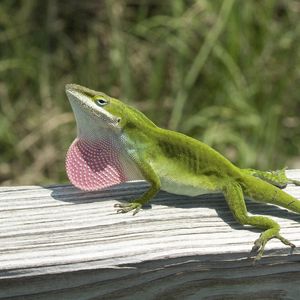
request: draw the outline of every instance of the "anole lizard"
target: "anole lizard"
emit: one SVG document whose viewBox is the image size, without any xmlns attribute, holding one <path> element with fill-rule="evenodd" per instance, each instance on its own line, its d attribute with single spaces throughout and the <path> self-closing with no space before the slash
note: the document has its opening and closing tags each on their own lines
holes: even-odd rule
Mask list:
<svg viewBox="0 0 300 300">
<path fill-rule="evenodd" d="M 150 183 L 149 189 L 137 199 L 127 204 L 117 204 L 118 212 L 124 213 L 132 211 L 136 214 L 144 204 L 150 201 L 160 189 L 169 192 L 182 195 L 194 196 L 207 193 L 222 193 L 233 215 L 238 222 L 244 225 L 251 225 L 264 230 L 254 244 L 251 253 L 256 254 L 255 261 L 262 257 L 266 243 L 272 238 L 276 238 L 293 249 L 296 246 L 279 234 L 280 228 L 278 223 L 266 216 L 253 216 L 248 214 L 244 199 L 244 196 L 260 202 L 271 203 L 287 208 L 293 212 L 300 213 L 300 201 L 279 189 L 284 187 L 289 183 L 300 185 L 299 181 L 288 179 L 284 170 L 267 172 L 250 169 L 241 169 L 234 165 L 219 153 L 204 143 L 183 134 L 158 127 L 141 112 L 130 106 L 101 92 L 95 91 L 79 85 L 68 84 L 65 89 L 74 112 L 77 124 L 77 137 L 68 150 L 66 161 L 66 171 L 71 182 L 80 189 L 89 191 L 98 190 L 130 180 L 144 179 Z"/>
</svg>

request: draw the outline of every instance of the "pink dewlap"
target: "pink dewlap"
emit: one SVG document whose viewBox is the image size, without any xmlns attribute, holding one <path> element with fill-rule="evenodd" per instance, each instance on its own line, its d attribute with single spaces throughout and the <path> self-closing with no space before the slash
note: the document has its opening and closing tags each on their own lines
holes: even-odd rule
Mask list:
<svg viewBox="0 0 300 300">
<path fill-rule="evenodd" d="M 119 153 L 117 148 L 113 146 L 112 142 L 108 140 L 102 140 L 98 142 L 92 142 L 80 139 L 76 139 L 69 148 L 66 159 L 66 170 L 69 178 L 73 185 L 83 190 L 90 191 L 98 190 L 127 181 L 121 167 L 119 159 Z"/>
</svg>

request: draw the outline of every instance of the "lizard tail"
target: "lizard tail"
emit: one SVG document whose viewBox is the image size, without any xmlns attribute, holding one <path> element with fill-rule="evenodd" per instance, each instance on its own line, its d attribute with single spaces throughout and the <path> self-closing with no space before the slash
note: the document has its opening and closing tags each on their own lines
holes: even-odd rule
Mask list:
<svg viewBox="0 0 300 300">
<path fill-rule="evenodd" d="M 274 204 L 285 208 L 292 211 L 300 214 L 300 200 L 299 200 L 276 187 L 271 184 L 260 179 L 250 175 L 246 175 L 243 179 L 241 184 L 245 196 L 257 201 L 267 203 Z"/>
</svg>

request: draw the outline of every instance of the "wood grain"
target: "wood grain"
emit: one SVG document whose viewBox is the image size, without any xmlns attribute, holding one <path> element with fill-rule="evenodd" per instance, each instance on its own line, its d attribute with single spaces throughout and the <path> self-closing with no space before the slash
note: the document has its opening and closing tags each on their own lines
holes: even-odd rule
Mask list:
<svg viewBox="0 0 300 300">
<path fill-rule="evenodd" d="M 41 187 L 37 186 L 0 187 L 0 299 L 180 299 L 298 299 L 300 288 L 300 252 L 297 248 L 292 255 L 288 255 L 289 249 L 276 240 L 269 241 L 264 258 L 255 267 L 247 256 L 254 240 L 258 237 L 260 230 L 243 227 L 234 221 L 221 195 L 205 195 L 193 198 L 174 195 L 161 192 L 152 203 L 151 209 L 144 209 L 135 216 L 128 214 L 116 214 L 113 204 L 131 199 L 142 193 L 147 186 L 144 182 L 133 182 L 96 193 L 82 192 L 69 185 Z M 279 222 L 284 236 L 300 247 L 300 216 L 277 207 L 247 201 L 248 210 L 254 214 L 266 214 Z M 285 190 L 290 194 L 300 199 L 300 188 L 290 184 Z M 300 178 L 300 170 L 291 170 L 287 172 L 291 178 Z"/>
</svg>

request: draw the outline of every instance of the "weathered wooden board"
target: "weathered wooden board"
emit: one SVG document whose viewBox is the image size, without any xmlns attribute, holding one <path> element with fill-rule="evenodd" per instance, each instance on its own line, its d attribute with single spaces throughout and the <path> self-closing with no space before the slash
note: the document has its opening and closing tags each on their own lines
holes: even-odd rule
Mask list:
<svg viewBox="0 0 300 300">
<path fill-rule="evenodd" d="M 265 257 L 253 267 L 251 259 L 247 257 L 253 242 L 259 235 L 259 230 L 243 227 L 234 221 L 221 195 L 205 195 L 192 198 L 168 194 L 161 192 L 152 203 L 152 208 L 143 210 L 135 216 L 131 214 L 116 214 L 113 205 L 119 201 L 133 198 L 142 193 L 147 186 L 143 181 L 115 187 L 109 190 L 96 193 L 88 193 L 82 192 L 69 185 L 44 187 L 33 186 L 0 188 L 0 299 L 160 299 L 298 299 L 300 290 L 300 252 L 297 248 L 292 255 L 288 255 L 289 249 L 276 240 L 269 242 Z M 300 216 L 274 206 L 255 203 L 248 201 L 247 206 L 251 213 L 269 215 L 282 225 L 282 234 L 300 247 Z M 300 199 L 300 188 L 291 185 L 286 188 L 287 192 Z M 300 170 L 291 170 L 287 172 L 291 178 L 300 178 Z"/>
</svg>

